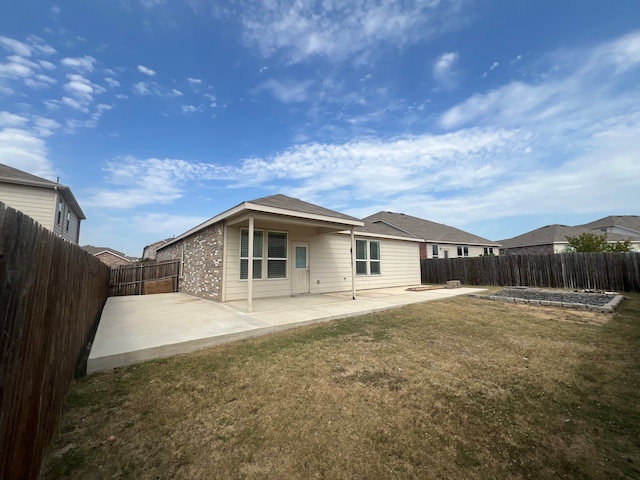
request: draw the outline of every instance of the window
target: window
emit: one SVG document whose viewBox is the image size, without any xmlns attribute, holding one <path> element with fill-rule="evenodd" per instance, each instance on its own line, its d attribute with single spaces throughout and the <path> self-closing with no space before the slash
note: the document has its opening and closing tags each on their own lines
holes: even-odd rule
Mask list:
<svg viewBox="0 0 640 480">
<path fill-rule="evenodd" d="M 439 254 L 439 248 L 437 244 L 433 244 L 435 245 L 432 245 L 432 257 L 434 258 L 438 258 Z"/>
<path fill-rule="evenodd" d="M 254 230 L 253 259 L 253 279 L 262 279 L 262 274 L 263 241 L 263 231 L 259 230 Z M 248 230 L 242 229 L 241 232 L 240 259 L 240 279 L 248 279 L 248 268 L 249 246 L 249 237 Z"/>
<path fill-rule="evenodd" d="M 58 225 L 61 223 L 61 219 L 63 210 L 63 204 L 62 200 L 59 200 L 57 218 L 57 223 Z"/>
<path fill-rule="evenodd" d="M 484 247 L 484 255 L 494 255 L 493 247 Z"/>
<path fill-rule="evenodd" d="M 267 278 L 286 278 L 287 274 L 287 233 L 272 232 L 268 232 L 268 243 Z"/>
<path fill-rule="evenodd" d="M 266 278 L 272 279 L 283 278 L 287 278 L 287 234 L 282 232 L 269 232 L 266 233 L 266 248 L 267 252 L 266 265 Z M 262 279 L 264 274 L 263 269 L 264 262 L 265 236 L 263 230 L 254 230 L 253 267 L 253 279 Z M 249 252 L 248 245 L 249 235 L 247 229 L 241 229 L 240 262 L 240 279 L 244 280 L 248 279 L 248 262 Z"/>
<path fill-rule="evenodd" d="M 67 211 L 66 226 L 66 231 L 69 231 L 70 221 L 70 210 Z"/>
<path fill-rule="evenodd" d="M 457 253 L 458 257 L 462 257 L 465 256 L 465 257 L 469 256 L 469 247 L 467 246 L 458 246 L 457 249 Z"/>
<path fill-rule="evenodd" d="M 380 264 L 380 242 L 374 241 L 369 241 L 370 249 L 370 264 L 369 262 L 370 270 L 370 274 L 374 275 L 378 275 L 381 273 Z"/>
<path fill-rule="evenodd" d="M 379 275 L 381 272 L 380 262 L 381 264 L 380 247 L 380 242 L 376 241 L 356 240 L 356 274 L 361 275 L 365 275 L 369 274 L 374 275 Z"/>
</svg>

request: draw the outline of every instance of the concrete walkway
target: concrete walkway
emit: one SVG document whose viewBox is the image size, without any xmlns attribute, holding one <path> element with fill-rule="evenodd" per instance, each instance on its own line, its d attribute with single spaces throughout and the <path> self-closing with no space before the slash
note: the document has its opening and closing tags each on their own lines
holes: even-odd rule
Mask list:
<svg viewBox="0 0 640 480">
<path fill-rule="evenodd" d="M 483 291 L 475 288 L 439 289 L 419 291 L 409 291 L 403 287 L 358 291 L 357 301 L 352 300 L 349 292 L 320 295 L 255 299 L 252 313 L 247 313 L 246 301 L 219 303 L 180 293 L 117 297 L 109 297 L 105 306 L 87 363 L 87 373 L 101 371 L 154 359 L 190 352 L 211 346 L 319 322 L 354 316 L 410 304 L 430 301 Z"/>
</svg>

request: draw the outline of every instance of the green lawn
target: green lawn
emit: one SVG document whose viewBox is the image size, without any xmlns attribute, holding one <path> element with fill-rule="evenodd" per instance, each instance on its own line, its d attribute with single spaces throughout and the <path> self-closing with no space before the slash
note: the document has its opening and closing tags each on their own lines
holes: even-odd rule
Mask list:
<svg viewBox="0 0 640 480">
<path fill-rule="evenodd" d="M 462 297 L 417 305 L 296 330 L 84 378 L 73 385 L 43 478 L 246 479 L 279 479 L 578 478 L 591 479 L 640 478 L 640 296 L 632 295 L 614 316 L 543 307 L 534 307 Z"/>
</svg>

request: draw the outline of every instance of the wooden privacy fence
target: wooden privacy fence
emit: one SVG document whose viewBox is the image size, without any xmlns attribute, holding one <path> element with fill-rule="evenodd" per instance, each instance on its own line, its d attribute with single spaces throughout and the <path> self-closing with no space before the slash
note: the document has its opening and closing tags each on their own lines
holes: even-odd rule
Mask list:
<svg viewBox="0 0 640 480">
<path fill-rule="evenodd" d="M 60 418 L 63 401 L 71 384 L 79 357 L 99 318 L 108 294 L 108 267 L 78 246 L 67 241 L 45 229 L 27 216 L 0 203 L 0 467 L 0 479 L 32 479 L 37 478 Z"/>
<path fill-rule="evenodd" d="M 178 292 L 178 280 L 180 265 L 180 260 L 159 263 L 118 266 L 110 268 L 109 292 L 109 296 L 141 295 L 147 293 L 151 284 L 159 285 L 164 287 L 163 292 L 166 291 Z M 160 293 L 156 291 L 152 293 Z"/>
<path fill-rule="evenodd" d="M 612 291 L 640 292 L 640 253 L 568 253 L 562 254 L 519 255 L 471 257 L 448 259 L 430 259 L 421 261 L 422 284 L 442 284 L 449 280 L 460 280 L 463 284 L 472 285 L 547 287 L 556 288 L 579 289 L 594 289 Z"/>
</svg>

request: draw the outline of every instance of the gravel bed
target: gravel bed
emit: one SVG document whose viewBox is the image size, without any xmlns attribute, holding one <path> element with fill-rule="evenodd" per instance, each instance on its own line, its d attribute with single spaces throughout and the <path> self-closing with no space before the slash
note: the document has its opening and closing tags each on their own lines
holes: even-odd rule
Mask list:
<svg viewBox="0 0 640 480">
<path fill-rule="evenodd" d="M 580 304 L 598 306 L 603 307 L 615 297 L 612 295 L 593 293 L 569 292 L 555 292 L 533 289 L 503 289 L 493 295 L 498 297 L 519 298 L 530 300 L 558 302 L 569 304 Z"/>
</svg>

